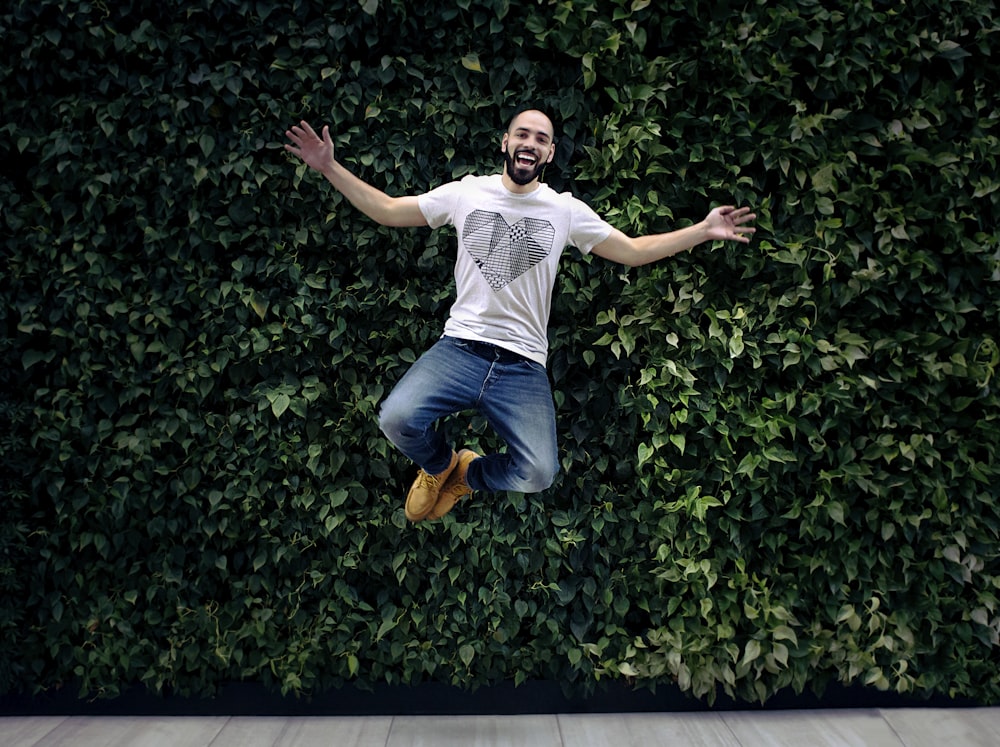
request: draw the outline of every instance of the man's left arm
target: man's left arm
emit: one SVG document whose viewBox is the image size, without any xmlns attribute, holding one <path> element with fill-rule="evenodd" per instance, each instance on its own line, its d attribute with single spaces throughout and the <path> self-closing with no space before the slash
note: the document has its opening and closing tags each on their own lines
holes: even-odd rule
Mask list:
<svg viewBox="0 0 1000 747">
<path fill-rule="evenodd" d="M 721 206 L 714 209 L 699 223 L 667 233 L 630 237 L 615 228 L 604 241 L 592 248 L 592 253 L 614 262 L 630 266 L 639 266 L 660 260 L 690 249 L 704 242 L 722 240 L 748 243 L 756 228 L 749 224 L 757 217 L 746 207 Z"/>
</svg>

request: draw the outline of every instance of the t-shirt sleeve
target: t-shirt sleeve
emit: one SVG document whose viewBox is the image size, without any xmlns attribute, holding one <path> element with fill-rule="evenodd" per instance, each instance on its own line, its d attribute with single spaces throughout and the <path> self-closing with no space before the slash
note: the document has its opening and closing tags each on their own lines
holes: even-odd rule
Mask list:
<svg viewBox="0 0 1000 747">
<path fill-rule="evenodd" d="M 418 205 L 430 227 L 435 228 L 454 223 L 456 211 L 461 190 L 461 182 L 449 182 L 418 196 Z"/>
<path fill-rule="evenodd" d="M 590 253 L 595 246 L 607 239 L 613 229 L 611 225 L 602 218 L 587 204 L 575 198 L 571 198 L 573 203 L 569 243 L 574 246 L 584 254 Z"/>
</svg>

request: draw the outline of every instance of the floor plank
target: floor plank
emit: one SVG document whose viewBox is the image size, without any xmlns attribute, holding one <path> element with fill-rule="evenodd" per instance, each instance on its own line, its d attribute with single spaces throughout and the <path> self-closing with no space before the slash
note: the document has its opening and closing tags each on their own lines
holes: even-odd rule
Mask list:
<svg viewBox="0 0 1000 747">
<path fill-rule="evenodd" d="M 650 747 L 654 745 L 683 745 L 691 747 L 741 747 L 739 743 L 720 715 L 713 713 L 657 713 L 624 715 L 614 714 L 560 715 L 558 718 L 563 744 L 574 747 Z"/>
<path fill-rule="evenodd" d="M 968 709 L 950 708 L 946 709 L 886 709 L 881 712 L 883 717 L 899 736 L 907 747 L 994 747 L 1000 744 L 1000 708 L 974 708 Z"/>
<path fill-rule="evenodd" d="M 0 718 L 0 744 L 4 747 L 33 747 L 66 719 L 63 715 L 54 717 L 6 717 Z"/>
<path fill-rule="evenodd" d="M 207 747 L 220 732 L 229 718 L 222 717 L 68 717 L 36 743 L 37 747 Z"/>
<path fill-rule="evenodd" d="M 878 710 L 872 709 L 832 710 L 800 710 L 757 712 L 727 712 L 721 715 L 742 747 L 801 747 L 806 744 L 812 747 L 901 747 L 903 743 Z"/>
<path fill-rule="evenodd" d="M 562 744 L 557 717 L 546 716 L 398 716 L 393 719 L 392 728 L 385 747 L 558 747 Z"/>
<path fill-rule="evenodd" d="M 385 747 L 393 719 L 389 717 L 311 717 L 295 718 L 273 717 L 232 717 L 212 743 L 211 747 L 324 747 L 335 745 L 339 747 Z"/>
</svg>

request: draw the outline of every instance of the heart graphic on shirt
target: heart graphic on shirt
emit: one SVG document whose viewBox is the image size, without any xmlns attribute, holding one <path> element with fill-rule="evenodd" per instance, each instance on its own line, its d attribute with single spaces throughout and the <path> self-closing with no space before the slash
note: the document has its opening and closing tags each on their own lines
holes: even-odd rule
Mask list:
<svg viewBox="0 0 1000 747">
<path fill-rule="evenodd" d="M 476 209 L 466 219 L 463 232 L 463 243 L 491 287 L 497 292 L 545 259 L 551 252 L 555 234 L 554 226 L 548 221 L 524 217 L 511 225 L 500 214 Z"/>
</svg>

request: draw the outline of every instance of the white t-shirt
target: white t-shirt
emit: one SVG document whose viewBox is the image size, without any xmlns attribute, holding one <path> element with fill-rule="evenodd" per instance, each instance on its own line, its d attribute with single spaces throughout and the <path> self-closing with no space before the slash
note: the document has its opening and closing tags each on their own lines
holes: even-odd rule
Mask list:
<svg viewBox="0 0 1000 747">
<path fill-rule="evenodd" d="M 548 351 L 547 330 L 553 289 L 561 253 L 570 244 L 586 254 L 608 237 L 613 228 L 584 203 L 568 193 L 557 193 L 544 184 L 529 194 L 511 193 L 503 184 L 501 175 L 471 176 L 441 186 L 419 196 L 418 205 L 431 228 L 451 224 L 457 229 L 458 249 L 455 270 L 457 294 L 443 333 L 452 337 L 489 342 L 545 365 Z"/>
</svg>

